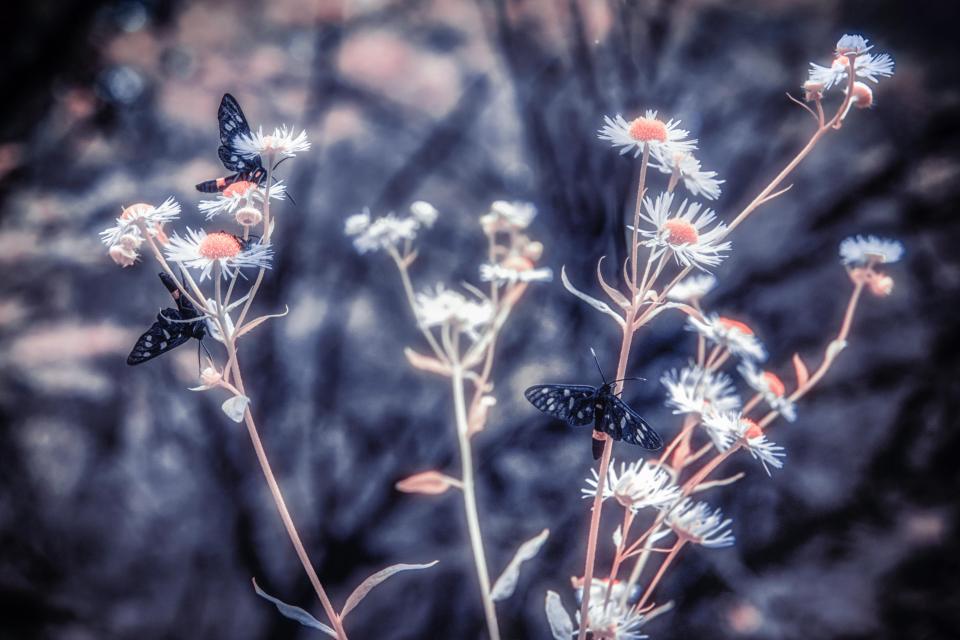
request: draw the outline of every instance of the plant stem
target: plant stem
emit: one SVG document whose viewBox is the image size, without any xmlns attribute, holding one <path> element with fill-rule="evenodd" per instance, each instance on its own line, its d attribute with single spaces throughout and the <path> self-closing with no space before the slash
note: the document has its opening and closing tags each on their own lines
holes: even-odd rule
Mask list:
<svg viewBox="0 0 960 640">
<path fill-rule="evenodd" d="M 675 543 L 668 554 L 664 559 L 656 574 L 650 583 L 636 607 L 636 610 L 641 610 L 649 598 L 668 567 L 684 544 L 682 539 Z"/>
<path fill-rule="evenodd" d="M 470 541 L 477 573 L 488 631 L 491 640 L 499 640 L 500 636 L 494 603 L 491 597 L 490 581 L 483 546 L 476 501 L 472 454 L 463 386 L 464 382 L 462 366 L 455 360 L 452 365 L 452 384 L 458 439 L 461 461 L 462 491 Z"/>
</svg>

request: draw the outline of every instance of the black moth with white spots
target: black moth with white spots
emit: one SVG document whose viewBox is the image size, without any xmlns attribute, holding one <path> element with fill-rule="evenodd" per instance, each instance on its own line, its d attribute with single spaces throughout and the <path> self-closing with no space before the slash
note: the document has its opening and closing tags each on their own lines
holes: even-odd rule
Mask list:
<svg viewBox="0 0 960 640">
<path fill-rule="evenodd" d="M 183 344 L 193 338 L 201 341 L 206 335 L 206 323 L 203 316 L 188 299 L 183 296 L 175 281 L 163 272 L 158 275 L 176 303 L 178 308 L 166 308 L 158 314 L 156 322 L 140 337 L 127 358 L 127 365 L 137 365 L 152 359 Z"/>
<path fill-rule="evenodd" d="M 663 444 L 661 437 L 648 423 L 613 392 L 615 382 L 605 383 L 601 386 L 554 384 L 536 385 L 528 388 L 524 394 L 528 401 L 541 411 L 575 426 L 593 425 L 596 431 L 607 434 L 615 440 L 637 445 L 649 450 L 659 450 Z"/>
<path fill-rule="evenodd" d="M 221 144 L 218 150 L 218 155 L 225 168 L 235 173 L 229 176 L 206 181 L 196 185 L 197 190 L 206 193 L 220 192 L 233 183 L 243 180 L 261 184 L 266 176 L 266 171 L 259 155 L 252 157 L 242 155 L 236 148 L 236 141 L 242 136 L 250 136 L 250 127 L 236 99 L 229 93 L 223 95 L 218 111 L 218 121 Z"/>
</svg>

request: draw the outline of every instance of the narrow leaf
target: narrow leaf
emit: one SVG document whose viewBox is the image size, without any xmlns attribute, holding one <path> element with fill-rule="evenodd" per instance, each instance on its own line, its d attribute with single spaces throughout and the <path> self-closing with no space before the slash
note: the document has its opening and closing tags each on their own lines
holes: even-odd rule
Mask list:
<svg viewBox="0 0 960 640">
<path fill-rule="evenodd" d="M 244 326 L 236 332 L 236 337 L 239 337 L 247 333 L 269 319 L 280 318 L 289 314 L 289 307 L 285 306 L 285 311 L 281 313 L 271 314 L 261 316 L 244 324 Z"/>
<path fill-rule="evenodd" d="M 614 318 L 621 327 L 625 327 L 625 322 L 623 318 L 612 309 L 609 305 L 586 294 L 578 290 L 572 285 L 565 272 L 565 267 L 561 267 L 561 279 L 564 286 L 570 293 L 587 303 L 594 308 Z"/>
<path fill-rule="evenodd" d="M 516 588 L 522 563 L 535 557 L 549 535 L 549 529 L 544 529 L 540 534 L 520 545 L 515 555 L 506 567 L 491 589 L 491 598 L 495 601 L 504 600 L 512 595 Z"/>
<path fill-rule="evenodd" d="M 444 493 L 452 486 L 461 486 L 459 481 L 436 471 L 426 471 L 406 478 L 397 482 L 395 486 L 397 490 L 407 493 L 418 493 L 430 495 L 438 495 Z"/>
<path fill-rule="evenodd" d="M 610 298 L 623 308 L 626 308 L 630 306 L 629 300 L 621 293 L 616 289 L 606 283 L 602 275 L 601 267 L 604 257 L 602 257 L 598 260 L 597 267 L 597 277 L 601 286 Z"/>
<path fill-rule="evenodd" d="M 552 635 L 555 640 L 570 640 L 574 633 L 572 621 L 563 606 L 560 597 L 556 592 L 548 591 L 545 600 L 545 609 Z"/>
<path fill-rule="evenodd" d="M 793 363 L 796 375 L 798 388 L 804 386 L 809 379 L 809 373 L 805 364 L 797 352 L 793 356 Z"/>
<path fill-rule="evenodd" d="M 372 575 L 362 582 L 351 594 L 348 598 L 340 614 L 341 620 L 361 602 L 371 590 L 395 574 L 402 571 L 423 569 L 431 567 L 438 563 L 438 561 L 434 561 L 426 564 L 396 564 L 386 568 Z"/>
<path fill-rule="evenodd" d="M 294 620 L 305 626 L 317 629 L 336 639 L 337 635 L 332 628 L 320 622 L 305 610 L 295 606 L 286 603 L 268 594 L 261 589 L 253 578 L 253 584 L 256 594 L 274 604 L 280 613 L 284 616 Z"/>
</svg>

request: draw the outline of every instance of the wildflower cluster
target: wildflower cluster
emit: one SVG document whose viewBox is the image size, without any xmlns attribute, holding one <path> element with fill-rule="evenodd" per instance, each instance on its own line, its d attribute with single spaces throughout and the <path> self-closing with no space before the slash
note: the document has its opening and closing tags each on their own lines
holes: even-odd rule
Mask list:
<svg viewBox="0 0 960 640">
<path fill-rule="evenodd" d="M 487 260 L 479 265 L 478 274 L 486 289 L 465 283 L 460 291 L 442 282 L 415 292 L 409 269 L 420 254 L 415 244 L 419 233 L 432 227 L 439 214 L 430 203 L 419 201 L 409 206 L 409 214 L 401 216 L 393 213 L 374 219 L 368 211 L 350 216 L 345 220 L 344 231 L 360 254 L 381 250 L 388 254 L 396 266 L 411 311 L 430 351 L 427 355 L 408 347 L 406 354 L 409 363 L 416 368 L 449 378 L 455 412 L 456 433 L 461 462 L 461 478 L 455 478 L 435 470 L 419 472 L 397 483 L 397 489 L 404 492 L 437 495 L 454 488 L 462 493 L 470 539 L 489 635 L 495 640 L 500 637 L 494 602 L 510 597 L 515 588 L 521 564 L 534 556 L 549 534 L 547 530 L 520 546 L 515 556 L 492 585 L 485 556 L 474 486 L 472 437 L 486 428 L 490 408 L 496 405 L 492 380 L 492 366 L 499 333 L 530 284 L 552 279 L 552 270 L 536 266 L 543 253 L 543 245 L 529 237 L 527 232 L 538 211 L 532 203 L 497 201 L 478 220 L 487 242 Z"/>
<path fill-rule="evenodd" d="M 666 392 L 665 405 L 681 420 L 676 434 L 657 458 L 616 465 L 612 460 L 612 439 L 606 436 L 598 470 L 593 469 L 581 494 L 593 502 L 584 576 L 574 580 L 580 604 L 576 630 L 557 593 L 548 592 L 545 609 L 554 638 L 642 638 L 640 628 L 672 605 L 652 605 L 655 589 L 682 548 L 690 544 L 713 549 L 734 545 L 733 522 L 694 494 L 738 482 L 744 472 L 717 479 L 712 477 L 724 462 L 743 450 L 769 473 L 784 466 L 785 449 L 767 439 L 775 419 L 798 420 L 796 403 L 821 380 L 846 344 L 852 320 L 864 288 L 881 297 L 892 292 L 893 280 L 878 268 L 900 259 L 903 245 L 896 241 L 861 235 L 842 241 L 839 254 L 854 285 L 840 331 L 828 343 L 820 365 L 811 373 L 798 353 L 792 359 L 795 380 L 789 386 L 767 363 L 770 353 L 747 322 L 705 308 L 704 300 L 719 282 L 712 273 L 732 251 L 730 233 L 760 206 L 786 192 L 780 184 L 823 136 L 840 128 L 851 107 L 872 105 L 872 91 L 857 78 L 874 82 L 893 73 L 893 60 L 886 54 L 875 54 L 865 38 L 847 35 L 839 40 L 831 67 L 813 64 L 805 88 L 809 106 L 801 104 L 818 122 L 810 143 L 754 200 L 728 222 L 693 198 L 718 199 L 722 182 L 713 171 L 704 171 L 694 155 L 698 146 L 676 119 L 659 119 L 653 110 L 629 122 L 620 115 L 606 120 L 598 138 L 641 161 L 640 182 L 632 224 L 626 224 L 629 255 L 622 267 L 626 291 L 611 287 L 597 264 L 598 283 L 609 303 L 575 288 L 564 271 L 563 282 L 569 292 L 616 321 L 623 333 L 616 379 L 624 378 L 634 333 L 664 311 L 673 310 L 685 315 L 685 325 L 697 341 L 688 365 L 667 372 L 660 378 Z M 614 554 L 607 577 L 595 578 L 597 538 L 602 506 L 611 498 L 622 510 L 622 522 L 613 535 Z M 844 86 L 844 95 L 832 116 L 827 117 L 821 100 L 835 86 Z M 661 192 L 654 194 L 647 180 L 648 166 L 670 176 Z M 648 576 L 644 569 L 659 556 L 658 567 Z M 628 561 L 634 564 L 621 580 L 621 570 Z M 676 193 L 681 184 L 688 194 L 682 200 Z M 584 592 L 582 584 L 595 586 Z"/>
</svg>

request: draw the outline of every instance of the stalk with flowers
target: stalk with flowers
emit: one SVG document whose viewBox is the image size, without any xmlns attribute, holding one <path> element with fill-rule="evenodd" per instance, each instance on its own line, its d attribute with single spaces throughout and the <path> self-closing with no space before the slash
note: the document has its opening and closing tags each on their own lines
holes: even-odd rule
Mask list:
<svg viewBox="0 0 960 640">
<path fill-rule="evenodd" d="M 496 404 L 492 379 L 498 336 L 530 283 L 552 279 L 551 270 L 535 267 L 543 252 L 542 244 L 529 238 L 525 232 L 537 212 L 530 203 L 497 201 L 479 221 L 487 242 L 487 261 L 479 267 L 479 278 L 488 284 L 486 292 L 464 282 L 465 295 L 443 284 L 415 293 L 409 270 L 419 254 L 414 244 L 418 232 L 433 225 L 439 213 L 430 203 L 419 201 L 410 205 L 410 216 L 400 217 L 392 213 L 374 220 L 368 211 L 351 216 L 345 222 L 345 232 L 360 253 L 381 250 L 389 255 L 397 268 L 404 294 L 429 351 L 426 355 L 407 347 L 404 354 L 414 368 L 443 376 L 449 380 L 454 407 L 455 429 L 461 466 L 459 479 L 432 469 L 397 482 L 397 488 L 403 492 L 437 495 L 453 488 L 460 491 L 463 500 L 470 545 L 480 590 L 483 609 L 490 638 L 496 640 L 501 636 L 494 602 L 508 598 L 515 590 L 521 564 L 535 556 L 550 533 L 546 529 L 520 546 L 514 557 L 492 586 L 485 554 L 475 490 L 473 437 L 486 428 L 489 409 Z"/>
<path fill-rule="evenodd" d="M 141 203 L 126 207 L 113 226 L 100 233 L 111 258 L 123 268 L 137 264 L 145 247 L 177 290 L 172 292 L 179 306 L 186 300 L 187 317 L 180 317 L 175 308 L 160 313 L 153 328 L 138 343 L 148 358 L 127 360 L 132 364 L 155 357 L 193 337 L 210 336 L 224 347 L 225 358 L 219 359 L 207 352 L 206 365 L 200 374 L 200 384 L 193 391 L 226 392 L 229 397 L 222 403 L 223 412 L 234 422 L 244 423 L 263 474 L 287 534 L 331 625 L 318 621 L 306 611 L 268 595 L 254 582 L 255 593 L 275 604 L 280 613 L 341 640 L 347 640 L 342 619 L 379 583 L 400 571 L 430 567 L 434 563 L 418 565 L 396 564 L 372 575 L 354 591 L 337 613 L 312 563 L 287 506 L 261 440 L 251 409 L 255 405 L 243 380 L 238 352 L 239 341 L 269 319 L 285 316 L 287 311 L 247 319 L 273 258 L 272 240 L 275 227 L 271 203 L 285 199 L 285 185 L 274 179 L 273 170 L 280 161 L 309 150 L 306 132 L 298 133 L 284 126 L 265 136 L 262 129 L 236 136 L 230 143 L 230 152 L 249 158 L 261 157 L 266 171 L 263 181 L 238 180 L 229 185 L 213 200 L 201 201 L 198 208 L 208 220 L 231 213 L 241 235 L 220 230 L 211 232 L 187 227 L 185 235 L 167 233 L 166 226 L 180 218 L 181 206 L 171 197 L 158 206 Z M 181 328 L 183 323 L 203 327 L 187 335 Z M 256 270 L 252 282 L 242 272 Z"/>
<path fill-rule="evenodd" d="M 767 470 L 783 467 L 784 449 L 768 440 L 767 432 L 776 419 L 796 420 L 795 403 L 820 383 L 847 342 L 864 288 L 881 297 L 890 293 L 894 281 L 879 268 L 902 257 L 900 243 L 871 236 L 846 239 L 840 251 L 853 285 L 840 328 L 827 345 L 820 363 L 812 373 L 797 353 L 792 358 L 796 381 L 792 392 L 776 374 L 760 367 L 768 352 L 746 323 L 705 310 L 701 302 L 717 281 L 708 271 L 719 266 L 732 247 L 729 234 L 761 206 L 789 190 L 782 183 L 825 136 L 840 129 L 853 109 L 873 106 L 873 91 L 867 83 L 893 74 L 893 62 L 889 55 L 869 53 L 872 48 L 862 36 L 846 35 L 839 40 L 831 66 L 812 64 L 808 80 L 804 84 L 805 102 L 791 98 L 811 115 L 817 124 L 808 142 L 765 188 L 726 224 L 700 203 L 677 197 L 681 184 L 690 195 L 715 201 L 722 191 L 715 172 L 704 171 L 693 154 L 697 145 L 675 120 L 662 120 L 653 110 L 629 122 L 622 117 L 608 118 L 598 137 L 641 160 L 633 223 L 627 225 L 629 254 L 622 267 L 624 285 L 621 290 L 607 283 L 598 262 L 597 277 L 609 303 L 577 290 L 564 272 L 563 285 L 574 295 L 613 319 L 622 331 L 616 379 L 624 378 L 635 333 L 666 310 L 684 313 L 688 330 L 696 334 L 696 349 L 688 366 L 666 373 L 661 380 L 667 390 L 667 404 L 681 419 L 678 431 L 657 458 L 616 466 L 612 460 L 612 439 L 595 431 L 595 436 L 603 441 L 603 454 L 583 493 L 593 502 L 583 578 L 573 580 L 580 602 L 576 630 L 557 593 L 547 593 L 546 612 L 554 638 L 642 638 L 641 627 L 673 606 L 655 603 L 654 592 L 685 546 L 692 544 L 715 549 L 734 544 L 731 521 L 694 495 L 739 481 L 744 473 L 715 478 L 723 463 L 739 451 L 747 452 Z M 601 579 L 596 562 L 602 506 L 611 497 L 623 511 L 613 539 L 614 556 Z M 648 196 L 650 168 L 668 176 L 666 186 L 656 197 Z M 732 377 L 722 370 L 732 362 L 751 395 L 742 403 Z M 844 92 L 833 114 L 828 116 L 823 101 L 836 86 Z M 613 391 L 622 392 L 622 381 Z"/>
</svg>

